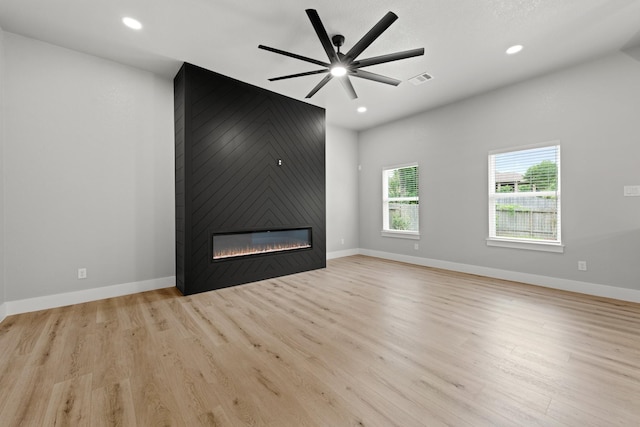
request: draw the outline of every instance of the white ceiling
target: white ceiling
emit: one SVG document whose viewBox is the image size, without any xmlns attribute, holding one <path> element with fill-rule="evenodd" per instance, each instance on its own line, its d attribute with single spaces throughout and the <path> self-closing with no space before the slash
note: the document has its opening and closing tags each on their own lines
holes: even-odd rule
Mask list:
<svg viewBox="0 0 640 427">
<path fill-rule="evenodd" d="M 322 79 L 321 75 L 271 82 L 267 78 L 319 69 L 316 65 L 257 49 L 259 43 L 323 61 L 328 60 L 305 12 L 307 8 L 316 9 L 330 36 L 339 33 L 346 37 L 344 53 L 390 10 L 400 17 L 359 58 L 369 57 L 421 47 L 427 51 L 424 56 L 368 67 L 369 71 L 403 80 L 398 87 L 351 78 L 359 98 L 351 101 L 338 81 L 331 81 L 308 102 L 327 108 L 327 122 L 352 129 L 360 130 L 525 79 L 611 52 L 640 45 L 640 0 L 316 0 L 134 0 L 0 0 L 0 26 L 4 30 L 145 69 L 172 78 L 183 61 L 301 100 Z M 131 16 L 141 21 L 145 28 L 137 32 L 129 29 L 120 23 L 123 16 Z M 422 72 L 427 72 L 435 78 L 416 87 L 406 80 Z M 524 44 L 524 51 L 508 57 L 504 50 L 514 44 Z M 369 109 L 365 114 L 356 113 L 356 108 L 363 105 Z"/>
</svg>

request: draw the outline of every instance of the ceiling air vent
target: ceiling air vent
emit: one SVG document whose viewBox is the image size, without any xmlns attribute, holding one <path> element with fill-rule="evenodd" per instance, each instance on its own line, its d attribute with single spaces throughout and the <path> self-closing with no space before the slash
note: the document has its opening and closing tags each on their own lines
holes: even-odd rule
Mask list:
<svg viewBox="0 0 640 427">
<path fill-rule="evenodd" d="M 429 74 L 425 72 L 413 77 L 409 80 L 412 84 L 417 86 L 418 85 L 422 84 L 432 79 L 433 77 Z"/>
</svg>

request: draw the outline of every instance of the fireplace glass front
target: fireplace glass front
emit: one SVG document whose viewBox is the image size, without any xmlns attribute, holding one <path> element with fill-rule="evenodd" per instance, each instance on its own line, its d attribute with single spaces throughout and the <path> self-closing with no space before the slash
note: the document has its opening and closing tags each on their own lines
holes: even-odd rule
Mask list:
<svg viewBox="0 0 640 427">
<path fill-rule="evenodd" d="M 311 228 L 296 228 L 294 229 L 242 232 L 237 232 L 213 234 L 213 260 L 219 260 L 238 257 L 289 251 L 304 249 L 308 249 L 312 247 L 311 236 Z"/>
</svg>

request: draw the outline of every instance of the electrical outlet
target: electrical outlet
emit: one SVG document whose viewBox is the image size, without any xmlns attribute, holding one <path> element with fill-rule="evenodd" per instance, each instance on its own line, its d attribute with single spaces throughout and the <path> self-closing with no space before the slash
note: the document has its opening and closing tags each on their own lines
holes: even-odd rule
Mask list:
<svg viewBox="0 0 640 427">
<path fill-rule="evenodd" d="M 587 262 L 585 261 L 578 261 L 578 270 L 581 271 L 587 271 Z"/>
<path fill-rule="evenodd" d="M 414 250 L 419 250 L 419 245 L 420 244 L 416 243 L 414 245 Z"/>
<path fill-rule="evenodd" d="M 345 241 L 344 242 L 344 238 L 341 238 L 341 244 L 344 245 Z"/>
<path fill-rule="evenodd" d="M 78 271 L 78 279 L 86 279 L 87 277 L 87 269 L 85 268 L 79 268 Z"/>
</svg>

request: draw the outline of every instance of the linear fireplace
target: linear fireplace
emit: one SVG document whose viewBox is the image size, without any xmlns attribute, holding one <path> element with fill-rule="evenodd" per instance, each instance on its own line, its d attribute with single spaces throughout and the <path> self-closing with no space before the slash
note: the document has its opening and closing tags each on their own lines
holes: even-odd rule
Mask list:
<svg viewBox="0 0 640 427">
<path fill-rule="evenodd" d="M 176 287 L 186 295 L 284 276 L 326 267 L 325 128 L 325 109 L 274 93 L 189 64 L 184 64 L 174 79 L 176 223 Z"/>
<path fill-rule="evenodd" d="M 240 257 L 308 249 L 312 248 L 311 227 L 307 228 L 296 228 L 242 232 L 214 233 L 212 236 L 212 257 L 214 261 Z"/>
</svg>

